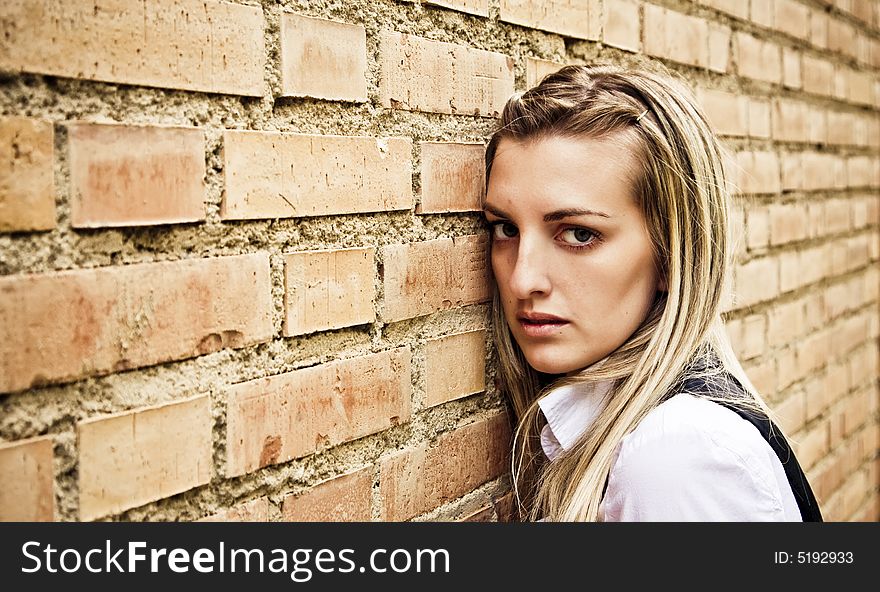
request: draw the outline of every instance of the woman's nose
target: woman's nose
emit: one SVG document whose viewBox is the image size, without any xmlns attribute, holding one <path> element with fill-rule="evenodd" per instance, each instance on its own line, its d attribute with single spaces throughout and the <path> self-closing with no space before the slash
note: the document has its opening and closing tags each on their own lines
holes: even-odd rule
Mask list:
<svg viewBox="0 0 880 592">
<path fill-rule="evenodd" d="M 538 245 L 532 244 L 520 237 L 519 244 L 510 279 L 510 287 L 513 295 L 520 299 L 527 299 L 536 294 L 546 294 L 550 292 L 551 286 L 548 273 L 548 263 L 546 255 Z"/>
</svg>

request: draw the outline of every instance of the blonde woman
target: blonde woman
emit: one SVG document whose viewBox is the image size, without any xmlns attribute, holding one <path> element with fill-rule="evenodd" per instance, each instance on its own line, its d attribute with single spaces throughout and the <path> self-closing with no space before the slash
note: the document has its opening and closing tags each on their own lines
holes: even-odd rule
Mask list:
<svg viewBox="0 0 880 592">
<path fill-rule="evenodd" d="M 509 100 L 486 152 L 487 188 L 483 211 L 491 234 L 491 262 L 495 278 L 494 327 L 502 388 L 509 397 L 516 421 L 512 467 L 520 515 L 523 519 L 561 521 L 821 521 L 819 508 L 795 456 L 730 348 L 720 315 L 724 279 L 729 267 L 728 196 L 719 143 L 686 88 L 667 76 L 605 67 L 567 66 Z"/>
</svg>

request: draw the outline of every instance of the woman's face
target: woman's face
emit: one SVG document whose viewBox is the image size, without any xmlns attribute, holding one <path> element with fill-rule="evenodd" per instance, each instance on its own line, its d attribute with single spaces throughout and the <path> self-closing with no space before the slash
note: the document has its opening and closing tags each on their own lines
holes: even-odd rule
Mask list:
<svg viewBox="0 0 880 592">
<path fill-rule="evenodd" d="M 634 195 L 632 181 L 637 162 L 626 136 L 618 133 L 603 139 L 553 137 L 525 142 L 503 139 L 498 146 L 491 171 L 484 212 L 492 228 L 491 262 L 507 322 L 528 363 L 538 371 L 554 374 L 572 373 L 600 360 L 620 346 L 645 320 L 658 291 L 666 288 L 656 268 L 646 222 Z"/>
</svg>

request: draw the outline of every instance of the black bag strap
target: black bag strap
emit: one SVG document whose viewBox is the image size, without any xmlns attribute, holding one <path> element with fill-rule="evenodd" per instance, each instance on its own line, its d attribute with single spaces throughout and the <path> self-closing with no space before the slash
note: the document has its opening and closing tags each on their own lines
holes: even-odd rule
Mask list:
<svg viewBox="0 0 880 592">
<path fill-rule="evenodd" d="M 807 479 L 791 447 L 777 427 L 766 415 L 737 406 L 733 401 L 712 400 L 733 411 L 756 427 L 762 436 L 768 443 L 781 462 L 797 503 L 803 522 L 823 522 L 820 508 Z M 684 380 L 673 393 L 680 392 L 718 394 L 718 385 L 699 377 L 691 377 Z M 728 372 L 723 373 L 731 387 L 746 392 L 739 380 Z"/>
</svg>

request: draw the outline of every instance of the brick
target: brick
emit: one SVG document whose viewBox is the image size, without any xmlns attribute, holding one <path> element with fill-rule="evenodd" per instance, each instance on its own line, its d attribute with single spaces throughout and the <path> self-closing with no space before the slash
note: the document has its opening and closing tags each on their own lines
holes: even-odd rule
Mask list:
<svg viewBox="0 0 880 592">
<path fill-rule="evenodd" d="M 827 421 L 824 421 L 806 433 L 797 438 L 793 441 L 796 456 L 802 467 L 806 470 L 811 468 L 828 452 L 829 442 L 829 426 Z"/>
<path fill-rule="evenodd" d="M 264 65 L 265 57 L 262 9 L 258 7 L 213 0 L 146 0 L 134 6 L 127 0 L 17 0 L 0 4 L 0 70 L 29 72 L 82 79 L 165 88 L 254 96 L 262 96 L 264 89 Z"/>
<path fill-rule="evenodd" d="M 638 52 L 640 48 L 640 18 L 639 14 L 640 4 L 629 0 L 621 0 L 605 6 L 603 18 L 602 41 L 607 45 L 634 52 Z"/>
<path fill-rule="evenodd" d="M 382 107 L 447 114 L 460 114 L 496 118 L 514 89 L 513 60 L 503 54 L 387 31 L 380 35 L 379 59 L 380 67 L 379 96 Z"/>
<path fill-rule="evenodd" d="M 476 511 L 470 513 L 458 521 L 461 522 L 493 522 L 495 517 L 495 513 L 494 509 L 491 505 L 487 505 Z"/>
<path fill-rule="evenodd" d="M 814 144 L 826 144 L 828 135 L 827 113 L 824 108 L 811 105 L 806 105 L 807 121 L 807 141 Z"/>
<path fill-rule="evenodd" d="M 806 40 L 810 38 L 810 9 L 806 6 L 794 0 L 775 0 L 773 4 L 774 12 L 775 27 L 781 31 L 796 38 Z"/>
<path fill-rule="evenodd" d="M 416 210 L 419 214 L 473 211 L 481 211 L 481 204 L 485 183 L 484 144 L 426 142 L 420 144 L 421 156 L 421 201 Z"/>
<path fill-rule="evenodd" d="M 751 98 L 748 100 L 749 120 L 749 135 L 753 137 L 762 138 L 769 138 L 771 135 L 771 118 L 770 101 L 759 99 Z"/>
<path fill-rule="evenodd" d="M 227 476 L 239 476 L 269 465 L 282 463 L 311 454 L 321 449 L 357 439 L 389 428 L 409 419 L 411 406 L 410 351 L 407 347 L 333 362 L 233 385 L 229 390 L 227 417 Z"/>
<path fill-rule="evenodd" d="M 867 156 L 851 156 L 846 159 L 847 177 L 849 187 L 877 187 L 877 176 L 875 173 L 877 159 Z"/>
<path fill-rule="evenodd" d="M 366 82 L 367 78 L 366 33 L 363 26 L 316 18 L 312 18 L 285 12 L 281 17 L 281 54 L 282 96 L 305 96 L 321 99 L 363 102 L 367 100 Z"/>
<path fill-rule="evenodd" d="M 375 318 L 374 302 L 376 294 L 375 283 L 376 269 L 374 248 L 354 248 L 338 250 L 306 251 L 286 254 L 284 271 L 285 287 L 283 335 L 291 336 L 373 322 Z"/>
<path fill-rule="evenodd" d="M 261 497 L 250 501 L 245 502 L 198 520 L 198 522 L 269 522 L 269 500 L 265 497 Z"/>
<path fill-rule="evenodd" d="M 700 4 L 708 6 L 742 20 L 748 20 L 749 16 L 749 2 L 741 0 L 699 0 Z"/>
<path fill-rule="evenodd" d="M 772 299 L 779 293 L 779 263 L 776 258 L 767 257 L 755 259 L 738 267 L 736 271 L 737 275 L 738 297 L 737 302 L 741 307 Z"/>
<path fill-rule="evenodd" d="M 782 61 L 783 65 L 782 80 L 783 85 L 789 88 L 798 89 L 802 87 L 801 69 L 802 57 L 801 52 L 787 47 L 783 47 L 782 54 Z"/>
<path fill-rule="evenodd" d="M 794 433 L 800 430 L 806 424 L 805 403 L 805 399 L 803 393 L 797 392 L 788 397 L 774 409 L 777 415 L 778 426 L 786 433 Z"/>
<path fill-rule="evenodd" d="M 870 72 L 859 72 L 848 67 L 845 71 L 847 92 L 846 97 L 849 101 L 858 104 L 869 106 L 875 106 L 874 90 L 875 78 Z"/>
<path fill-rule="evenodd" d="M 423 4 L 429 4 L 452 9 L 458 11 L 479 16 L 488 16 L 488 0 L 424 0 Z"/>
<path fill-rule="evenodd" d="M 248 255 L 132 265 L 122 267 L 58 272 L 35 275 L 16 275 L 0 278 L 0 392 L 9 392 L 54 382 L 113 372 L 211 353 L 225 347 L 235 348 L 266 341 L 272 337 L 272 309 L 268 254 Z M 73 319 L 77 322 L 59 322 L 58 319 Z"/>
<path fill-rule="evenodd" d="M 792 142 L 803 142 L 808 140 L 808 112 L 807 105 L 800 101 L 785 99 L 775 99 L 773 103 L 772 118 L 772 135 L 777 141 Z"/>
<path fill-rule="evenodd" d="M 54 131 L 50 122 L 23 117 L 0 117 L 0 232 L 18 231 L 49 230 L 55 228 L 55 192 L 53 168 L 54 152 Z"/>
<path fill-rule="evenodd" d="M 747 136 L 749 132 L 749 120 L 748 99 L 739 95 L 723 91 L 707 89 L 699 89 L 697 97 L 712 127 L 721 136 Z"/>
<path fill-rule="evenodd" d="M 601 5 L 599 0 L 545 0 L 538 2 L 531 0 L 500 0 L 500 17 L 501 21 L 581 39 L 598 40 L 601 27 Z"/>
<path fill-rule="evenodd" d="M 205 139 L 203 130 L 195 128 L 76 123 L 68 126 L 69 159 L 71 192 L 71 225 L 77 228 L 181 223 L 205 220 Z"/>
<path fill-rule="evenodd" d="M 830 144 L 843 145 L 853 144 L 855 136 L 855 119 L 851 114 L 834 111 L 829 111 L 827 115 L 828 121 L 828 141 Z"/>
<path fill-rule="evenodd" d="M 719 25 L 715 23 L 709 23 L 708 42 L 708 68 L 713 71 L 721 73 L 725 73 L 728 71 L 730 62 L 730 51 L 731 29 L 724 25 Z"/>
<path fill-rule="evenodd" d="M 225 131 L 224 136 L 224 170 L 226 189 L 221 209 L 221 218 L 228 220 L 318 216 L 408 209 L 412 207 L 412 146 L 409 138 L 380 138 L 349 136 L 330 136 L 254 131 Z"/>
<path fill-rule="evenodd" d="M 766 326 L 766 318 L 762 315 L 750 315 L 744 319 L 742 329 L 742 358 L 749 359 L 759 356 L 763 354 L 767 336 Z"/>
<path fill-rule="evenodd" d="M 825 227 L 826 232 L 830 234 L 838 233 L 847 231 L 850 227 L 850 201 L 846 199 L 834 199 L 825 202 L 825 210 L 826 214 Z"/>
<path fill-rule="evenodd" d="M 708 21 L 646 3 L 644 7 L 644 52 L 649 55 L 703 68 L 709 66 L 708 41 Z"/>
<path fill-rule="evenodd" d="M 212 472 L 212 418 L 210 396 L 204 395 L 178 402 L 85 420 L 77 424 L 79 455 L 79 519 L 85 521 L 113 514 L 177 494 L 209 482 Z"/>
<path fill-rule="evenodd" d="M 797 203 L 784 205 L 776 204 L 770 206 L 770 242 L 772 246 L 805 239 L 808 234 L 808 224 L 807 209 L 803 205 Z"/>
<path fill-rule="evenodd" d="M 812 10 L 810 18 L 810 40 L 812 44 L 818 48 L 823 49 L 828 48 L 828 38 L 829 16 L 824 11 L 816 10 Z"/>
<path fill-rule="evenodd" d="M 370 467 L 322 482 L 302 494 L 285 496 L 282 507 L 282 520 L 300 522 L 369 522 L 371 517 L 371 504 L 373 473 L 374 468 Z"/>
<path fill-rule="evenodd" d="M 749 0 L 750 9 L 749 12 L 749 19 L 756 24 L 764 27 L 771 28 L 775 28 L 775 13 L 773 5 L 774 0 Z"/>
<path fill-rule="evenodd" d="M 486 330 L 479 330 L 447 336 L 429 341 L 425 345 L 426 402 L 424 407 L 429 407 L 485 391 L 486 341 Z"/>
<path fill-rule="evenodd" d="M 737 162 L 741 170 L 740 181 L 740 189 L 743 194 L 779 193 L 782 188 L 780 177 L 780 169 L 778 155 L 774 152 L 761 151 L 757 152 L 746 151 L 737 153 Z"/>
<path fill-rule="evenodd" d="M 769 228 L 769 210 L 765 207 L 756 207 L 748 210 L 748 226 L 747 243 L 749 249 L 759 249 L 767 246 L 769 242 L 770 231 Z"/>
<path fill-rule="evenodd" d="M 747 33 L 737 32 L 734 36 L 734 48 L 738 68 L 737 72 L 739 76 L 776 84 L 782 83 L 782 60 L 780 47 L 774 43 L 761 40 Z"/>
<path fill-rule="evenodd" d="M 470 424 L 442 435 L 433 446 L 425 445 L 398 453 L 381 461 L 380 466 L 381 519 L 385 521 L 404 521 L 424 513 L 452 500 L 456 499 L 504 473 L 507 469 L 511 434 L 508 416 L 502 413 Z"/>
<path fill-rule="evenodd" d="M 781 156 L 781 183 L 783 191 L 798 190 L 803 188 L 803 159 L 801 153 L 783 153 Z"/>
<path fill-rule="evenodd" d="M 800 267 L 800 258 L 797 251 L 788 251 L 779 255 L 780 263 L 780 289 L 782 293 L 790 292 L 809 282 L 805 281 L 804 275 Z"/>
<path fill-rule="evenodd" d="M 415 317 L 447 309 L 487 301 L 490 294 L 490 280 L 487 256 L 488 241 L 486 235 L 472 235 L 462 237 L 438 239 L 410 244 L 391 245 L 383 248 L 385 298 L 381 316 L 384 321 L 391 322 Z"/>
<path fill-rule="evenodd" d="M 54 520 L 54 505 L 53 441 L 51 436 L 42 436 L 23 440 L 0 443 L 0 518 L 0 522 L 41 522 Z"/>
<path fill-rule="evenodd" d="M 777 304 L 770 310 L 768 322 L 768 345 L 775 347 L 792 343 L 803 335 L 805 329 L 803 321 L 804 307 L 802 300 L 782 304 Z"/>
<path fill-rule="evenodd" d="M 829 61 L 819 58 L 814 58 L 807 55 L 802 55 L 802 76 L 803 90 L 807 92 L 828 96 L 833 95 L 834 73 L 834 65 Z"/>
<path fill-rule="evenodd" d="M 828 50 L 845 54 L 850 54 L 851 50 L 856 34 L 855 28 L 851 25 L 838 18 L 829 18 L 827 33 L 828 37 Z"/>
<path fill-rule="evenodd" d="M 526 87 L 530 88 L 536 85 L 547 75 L 558 71 L 564 64 L 548 60 L 531 57 L 526 57 Z"/>
</svg>

